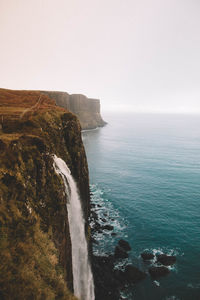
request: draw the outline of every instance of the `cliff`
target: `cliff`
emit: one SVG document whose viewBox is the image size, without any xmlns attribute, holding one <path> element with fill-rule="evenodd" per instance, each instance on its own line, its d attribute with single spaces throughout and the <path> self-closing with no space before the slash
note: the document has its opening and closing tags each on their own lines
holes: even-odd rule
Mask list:
<svg viewBox="0 0 200 300">
<path fill-rule="evenodd" d="M 78 185 L 84 210 L 85 219 L 88 220 L 89 208 L 89 185 L 87 161 L 81 138 L 81 128 L 76 116 L 62 108 L 56 106 L 54 101 L 42 93 L 34 91 L 15 91 L 0 89 L 0 217 L 0 299 L 75 299 L 72 293 L 73 288 L 71 243 L 69 231 L 68 215 L 66 205 L 66 196 L 61 178 L 54 172 L 52 155 L 55 154 L 66 162 L 72 173 Z M 86 221 L 86 230 L 89 228 Z"/>
<path fill-rule="evenodd" d="M 57 105 L 59 106 L 67 109 L 73 113 L 77 116 L 81 124 L 82 129 L 92 129 L 103 126 L 107 123 L 102 119 L 100 111 L 100 100 L 96 99 L 87 98 L 86 96 L 79 94 L 73 94 L 71 95 L 65 92 L 43 91 L 40 92 L 44 94 L 55 100 Z"/>
</svg>

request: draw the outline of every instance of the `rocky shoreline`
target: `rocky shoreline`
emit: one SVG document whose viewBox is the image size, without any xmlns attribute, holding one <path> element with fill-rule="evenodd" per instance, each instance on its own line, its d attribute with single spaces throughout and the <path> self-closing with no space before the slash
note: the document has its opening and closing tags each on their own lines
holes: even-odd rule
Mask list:
<svg viewBox="0 0 200 300">
<path fill-rule="evenodd" d="M 170 273 L 169 265 L 170 267 L 176 263 L 176 256 L 165 254 L 155 254 L 148 251 L 141 252 L 141 259 L 145 266 L 145 271 L 140 269 L 128 261 L 129 254 L 131 250 L 129 243 L 123 239 L 118 239 L 114 250 L 106 249 L 109 252 L 104 255 L 93 254 L 92 264 L 95 286 L 95 299 L 99 300 L 103 299 L 108 300 L 112 300 L 129 299 L 124 296 L 122 296 L 123 292 L 141 281 L 146 279 L 149 275 L 153 282 L 154 281 Z M 115 228 L 112 224 L 111 220 L 107 213 L 103 213 L 103 217 L 98 214 L 99 210 L 103 209 L 101 205 L 96 203 L 91 203 L 91 215 L 90 219 L 92 242 L 97 248 L 101 241 L 96 240 L 96 235 L 100 234 L 112 236 L 117 236 Z"/>
</svg>

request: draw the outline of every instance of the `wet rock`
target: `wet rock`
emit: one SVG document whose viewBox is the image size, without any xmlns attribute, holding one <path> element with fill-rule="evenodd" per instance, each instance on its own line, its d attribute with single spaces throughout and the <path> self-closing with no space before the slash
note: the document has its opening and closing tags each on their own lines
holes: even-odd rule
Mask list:
<svg viewBox="0 0 200 300">
<path fill-rule="evenodd" d="M 117 279 L 120 284 L 120 287 L 123 287 L 127 285 L 128 284 L 134 284 L 146 278 L 147 276 L 147 274 L 139 270 L 139 269 L 132 265 L 127 265 L 124 271 L 120 270 L 115 270 L 115 274 L 114 275 L 116 279 Z"/>
<path fill-rule="evenodd" d="M 114 257 L 111 255 L 107 257 L 105 256 L 99 257 L 101 256 L 93 256 L 93 271 L 95 286 L 95 300 L 115 300 L 120 298 L 120 293 L 119 291 L 120 283 L 118 279 L 115 275 L 114 266 Z"/>
<path fill-rule="evenodd" d="M 102 233 L 102 226 L 97 222 L 96 221 L 92 229 L 92 233 L 99 232 L 97 233 Z"/>
<path fill-rule="evenodd" d="M 97 240 L 92 237 L 91 240 L 91 242 L 98 245 L 99 243 Z"/>
<path fill-rule="evenodd" d="M 92 212 L 91 215 L 91 216 L 94 220 L 98 220 L 98 216 L 96 212 Z"/>
<path fill-rule="evenodd" d="M 106 219 L 105 218 L 101 218 L 101 221 L 105 223 L 106 221 Z"/>
<path fill-rule="evenodd" d="M 101 227 L 103 230 L 107 230 L 111 231 L 115 228 L 111 225 L 107 224 L 108 225 L 105 225 Z"/>
<path fill-rule="evenodd" d="M 111 236 L 116 236 L 117 235 L 114 231 L 113 233 L 112 231 Z"/>
<path fill-rule="evenodd" d="M 126 251 L 130 251 L 131 249 L 131 248 L 128 242 L 122 239 L 120 241 L 119 239 L 118 245 L 123 249 Z"/>
<path fill-rule="evenodd" d="M 106 218 L 108 215 L 107 213 L 103 213 L 103 214 Z"/>
<path fill-rule="evenodd" d="M 124 272 L 124 275 L 126 282 L 131 283 L 136 283 L 146 278 L 147 276 L 147 274 L 143 272 L 136 267 L 132 265 L 127 265 Z"/>
<path fill-rule="evenodd" d="M 97 221 L 94 226 L 95 229 L 97 230 L 101 228 L 101 226 Z"/>
<path fill-rule="evenodd" d="M 154 257 L 154 254 L 147 252 L 143 252 L 141 255 L 142 259 L 145 261 L 146 261 L 154 259 L 155 255 Z"/>
<path fill-rule="evenodd" d="M 115 258 L 118 258 L 116 259 L 121 258 L 128 258 L 128 253 L 122 248 L 118 245 L 115 247 L 115 255 L 114 253 Z"/>
<path fill-rule="evenodd" d="M 159 267 L 153 267 L 149 268 L 149 272 L 150 274 L 153 278 L 157 278 L 168 275 L 170 272 L 168 268 L 163 266 Z"/>
<path fill-rule="evenodd" d="M 176 263 L 176 257 L 174 256 L 172 256 L 164 254 L 159 254 L 161 255 L 157 255 L 157 262 L 158 262 L 166 266 L 168 266 L 172 265 Z"/>
<path fill-rule="evenodd" d="M 123 271 L 119 269 L 115 269 L 114 272 L 114 277 L 119 283 L 119 287 L 122 288 L 127 283 L 124 275 L 124 271 Z"/>
</svg>

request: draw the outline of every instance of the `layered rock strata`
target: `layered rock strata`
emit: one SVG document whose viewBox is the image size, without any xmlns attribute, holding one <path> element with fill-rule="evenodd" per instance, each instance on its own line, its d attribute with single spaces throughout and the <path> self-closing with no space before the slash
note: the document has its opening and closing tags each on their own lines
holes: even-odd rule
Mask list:
<svg viewBox="0 0 200 300">
<path fill-rule="evenodd" d="M 88 219 L 90 203 L 88 169 L 86 157 L 81 137 L 81 128 L 76 116 L 62 108 L 56 106 L 54 101 L 42 93 L 31 91 L 15 91 L 0 89 L 0 227 L 0 258 L 1 262 L 0 271 L 0 299 L 75 299 L 73 295 L 72 256 L 70 235 L 69 231 L 68 214 L 66 206 L 66 197 L 62 180 L 57 175 L 53 167 L 53 154 L 55 154 L 66 162 L 72 173 L 78 185 L 82 201 L 86 223 L 86 232 L 89 240 Z"/>
<path fill-rule="evenodd" d="M 81 94 L 73 94 L 71 95 L 65 92 L 47 91 L 41 91 L 41 94 L 42 93 L 49 96 L 50 98 L 55 100 L 57 105 L 67 109 L 73 113 L 77 116 L 81 124 L 82 129 L 92 129 L 103 126 L 107 123 L 102 119 L 100 111 L 100 100 L 98 99 L 87 98 L 87 97 Z"/>
</svg>

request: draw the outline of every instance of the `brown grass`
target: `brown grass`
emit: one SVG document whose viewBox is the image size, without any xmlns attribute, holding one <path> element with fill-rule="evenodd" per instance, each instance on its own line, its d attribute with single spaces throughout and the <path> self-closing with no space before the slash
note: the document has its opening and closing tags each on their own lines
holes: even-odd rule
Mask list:
<svg viewBox="0 0 200 300">
<path fill-rule="evenodd" d="M 13 120 L 17 119 L 21 117 L 26 118 L 30 118 L 34 112 L 38 112 L 40 113 L 45 111 L 57 109 L 56 110 L 64 111 L 64 109 L 57 107 L 55 101 L 51 99 L 46 95 L 42 94 L 38 91 L 20 91 L 14 90 L 0 89 L 0 123 L 4 122 L 5 118 L 6 120 L 10 119 Z"/>
</svg>

